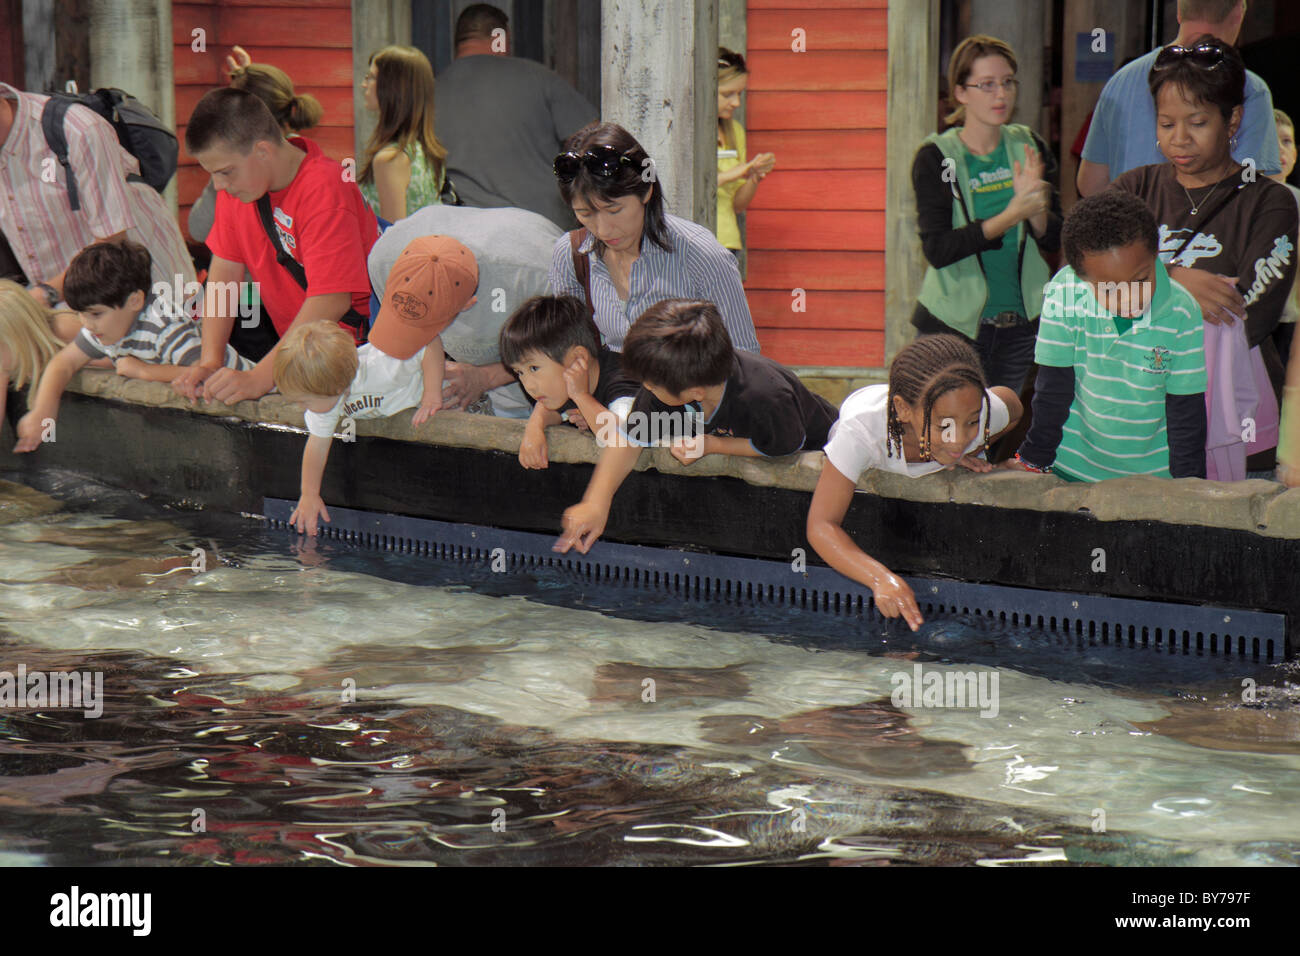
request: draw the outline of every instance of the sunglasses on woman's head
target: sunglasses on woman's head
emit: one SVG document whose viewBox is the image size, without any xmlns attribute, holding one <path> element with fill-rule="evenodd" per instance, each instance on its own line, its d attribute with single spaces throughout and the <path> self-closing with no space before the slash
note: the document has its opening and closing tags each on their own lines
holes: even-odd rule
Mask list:
<svg viewBox="0 0 1300 956">
<path fill-rule="evenodd" d="M 1158 55 L 1153 67 L 1156 72 L 1170 68 L 1185 59 L 1203 69 L 1211 70 L 1221 65 L 1226 59 L 1223 48 L 1215 44 L 1202 43 L 1193 47 L 1167 46 Z"/>
<path fill-rule="evenodd" d="M 742 55 L 734 53 L 720 55 L 717 62 L 720 67 L 733 67 L 745 72 L 745 61 Z"/>
<path fill-rule="evenodd" d="M 613 146 L 605 145 L 597 145 L 581 154 L 571 151 L 560 154 L 554 159 L 553 170 L 558 180 L 565 183 L 571 182 L 583 167 L 592 175 L 607 179 L 616 175 L 622 167 L 633 165 L 633 160 Z"/>
</svg>

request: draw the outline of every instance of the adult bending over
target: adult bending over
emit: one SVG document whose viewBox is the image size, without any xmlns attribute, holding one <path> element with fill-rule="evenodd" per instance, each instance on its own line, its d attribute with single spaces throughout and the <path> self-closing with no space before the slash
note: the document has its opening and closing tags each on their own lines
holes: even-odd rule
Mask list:
<svg viewBox="0 0 1300 956">
<path fill-rule="evenodd" d="M 663 211 L 663 187 L 648 154 L 629 132 L 614 123 L 591 124 L 573 135 L 553 166 L 562 196 L 582 225 L 576 255 L 587 258 L 594 319 L 606 346 L 619 353 L 631 324 L 650 307 L 668 297 L 715 302 L 735 348 L 758 353 L 759 346 L 735 259 L 707 228 Z M 549 278 L 551 293 L 587 299 L 587 291 L 575 272 L 574 232 L 555 242 Z"/>
</svg>

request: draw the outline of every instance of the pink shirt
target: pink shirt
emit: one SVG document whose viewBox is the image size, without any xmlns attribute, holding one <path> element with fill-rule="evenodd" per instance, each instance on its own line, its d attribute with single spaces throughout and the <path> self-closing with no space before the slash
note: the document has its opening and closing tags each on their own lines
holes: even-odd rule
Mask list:
<svg viewBox="0 0 1300 956">
<path fill-rule="evenodd" d="M 65 171 L 46 144 L 41 125 L 41 113 L 49 96 L 20 91 L 0 82 L 0 92 L 15 108 L 14 124 L 0 151 L 0 228 L 30 282 L 45 281 L 63 272 L 77 252 L 96 241 L 123 232 L 149 250 L 152 258 L 152 279 L 172 287 L 195 279 L 195 270 L 176 221 L 163 197 L 147 184 L 126 182 L 126 174 L 139 172 L 138 161 L 120 145 L 111 124 L 87 109 L 74 107 L 67 112 L 65 124 L 70 164 L 76 173 L 81 209 L 73 212 L 67 195 Z"/>
</svg>

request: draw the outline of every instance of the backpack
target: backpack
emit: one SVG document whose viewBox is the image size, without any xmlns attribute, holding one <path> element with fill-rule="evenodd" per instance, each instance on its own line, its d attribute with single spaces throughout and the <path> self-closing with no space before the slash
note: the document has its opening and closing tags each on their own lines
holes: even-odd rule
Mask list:
<svg viewBox="0 0 1300 956">
<path fill-rule="evenodd" d="M 129 94 L 117 88 L 104 88 L 84 94 L 73 92 L 51 92 L 42 112 L 41 121 L 46 143 L 65 170 L 71 210 L 77 211 L 80 207 L 75 171 L 70 167 L 64 119 L 69 108 L 75 105 L 87 107 L 106 120 L 113 126 L 121 145 L 140 162 L 140 175 L 128 174 L 127 181 L 143 181 L 161 193 L 176 171 L 178 159 L 178 139 L 149 108 Z"/>
</svg>

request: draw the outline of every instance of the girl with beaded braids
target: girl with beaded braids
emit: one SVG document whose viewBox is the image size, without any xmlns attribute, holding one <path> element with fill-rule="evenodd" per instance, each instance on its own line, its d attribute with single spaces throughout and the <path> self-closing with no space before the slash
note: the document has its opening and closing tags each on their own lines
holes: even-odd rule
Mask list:
<svg viewBox="0 0 1300 956">
<path fill-rule="evenodd" d="M 864 552 L 841 526 L 861 475 L 870 468 L 916 477 L 961 466 L 980 473 L 993 470 L 984 457 L 991 443 L 1018 423 L 1023 410 L 1015 392 L 1003 386 L 987 388 L 978 352 L 968 341 L 956 335 L 923 336 L 900 351 L 891 363 L 888 385 L 871 385 L 847 397 L 825 448 L 826 461 L 812 500 L 806 526 L 808 539 L 819 556 L 840 573 L 872 589 L 877 609 L 887 618 L 902 615 L 913 631 L 923 622 L 911 587 L 887 568 Z"/>
</svg>

